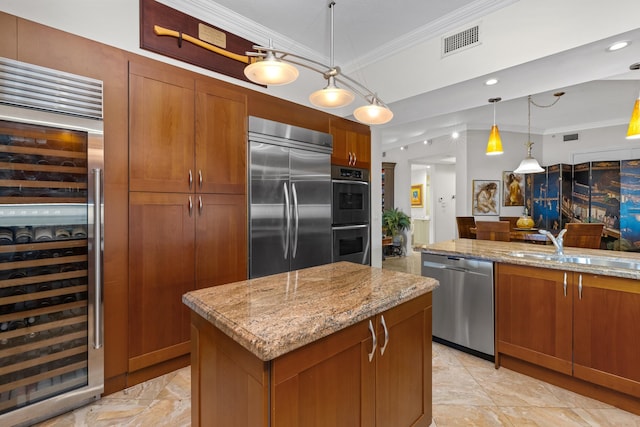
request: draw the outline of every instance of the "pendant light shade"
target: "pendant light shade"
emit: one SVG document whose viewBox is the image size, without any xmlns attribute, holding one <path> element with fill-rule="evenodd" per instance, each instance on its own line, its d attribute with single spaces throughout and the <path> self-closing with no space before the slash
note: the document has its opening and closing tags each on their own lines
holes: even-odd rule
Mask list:
<svg viewBox="0 0 640 427">
<path fill-rule="evenodd" d="M 384 106 L 379 104 L 378 100 L 375 97 L 370 104 L 359 107 L 354 111 L 354 117 L 360 122 L 365 124 L 374 125 L 384 124 L 388 122 L 393 118 L 393 112 Z"/>
<path fill-rule="evenodd" d="M 265 57 L 257 60 L 251 64 L 244 68 L 244 75 L 250 80 L 256 83 L 264 85 L 285 85 L 291 83 L 297 79 L 299 72 L 297 68 L 290 64 L 279 60 L 272 51 L 268 51 Z"/>
<path fill-rule="evenodd" d="M 349 91 L 336 86 L 334 77 L 330 76 L 328 79 L 328 83 L 326 87 L 320 90 L 313 92 L 309 97 L 310 102 L 317 107 L 326 108 L 337 108 L 346 106 L 353 102 L 355 95 Z"/>
<path fill-rule="evenodd" d="M 493 104 L 493 108 L 494 116 L 493 124 L 491 128 L 489 137 L 486 149 L 486 155 L 499 155 L 503 154 L 503 149 L 498 127 L 496 124 L 496 103 L 502 99 L 499 97 L 495 98 L 490 98 L 488 101 Z"/>
<path fill-rule="evenodd" d="M 627 134 L 626 139 L 640 139 L 640 94 L 635 103 L 630 120 Z"/>
<path fill-rule="evenodd" d="M 523 174 L 538 173 L 546 171 L 541 167 L 536 159 L 532 157 L 531 152 L 531 147 L 533 144 L 532 142 L 528 142 L 528 154 L 526 158 L 522 160 L 519 166 L 514 171 L 514 173 Z"/>
</svg>

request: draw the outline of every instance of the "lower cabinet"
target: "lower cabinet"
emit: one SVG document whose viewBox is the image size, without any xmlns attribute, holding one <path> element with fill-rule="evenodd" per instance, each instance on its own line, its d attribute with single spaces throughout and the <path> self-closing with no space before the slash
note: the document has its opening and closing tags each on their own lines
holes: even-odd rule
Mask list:
<svg viewBox="0 0 640 427">
<path fill-rule="evenodd" d="M 129 289 L 129 372 L 134 372 L 190 353 L 189 309 L 182 303 L 182 295 L 190 290 L 246 279 L 247 272 L 246 239 L 246 195 L 167 193 L 130 192 Z"/>
<path fill-rule="evenodd" d="M 432 420 L 431 333 L 431 294 L 429 293 L 273 360 L 268 362 L 262 362 L 199 316 L 192 313 L 192 426 L 222 425 L 229 426 L 273 426 L 277 427 L 298 426 L 429 426 Z"/>
<path fill-rule="evenodd" d="M 640 287 L 637 280 L 606 276 L 505 264 L 498 264 L 496 277 L 497 343 L 497 363 L 502 364 L 501 357 L 506 356 L 563 374 L 579 381 L 574 384 L 566 383 L 585 394 L 590 394 L 601 399 L 635 412 L 640 411 L 640 365 L 638 361 L 637 343 L 640 339 L 640 334 L 637 323 L 640 318 Z M 587 385 L 595 384 L 616 393 L 630 396 L 631 407 L 623 396 L 609 396 L 602 388 L 593 388 L 595 396 Z"/>
</svg>

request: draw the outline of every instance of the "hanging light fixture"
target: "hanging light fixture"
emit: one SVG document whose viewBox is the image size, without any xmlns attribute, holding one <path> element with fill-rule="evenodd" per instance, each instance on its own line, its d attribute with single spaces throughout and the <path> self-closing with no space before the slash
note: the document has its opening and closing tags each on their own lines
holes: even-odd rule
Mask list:
<svg viewBox="0 0 640 427">
<path fill-rule="evenodd" d="M 254 51 L 245 53 L 251 59 L 244 71 L 247 78 L 254 82 L 265 85 L 284 85 L 292 82 L 298 77 L 298 71 L 293 65 L 298 65 L 319 73 L 327 80 L 327 85 L 323 88 L 312 93 L 309 98 L 310 102 L 317 107 L 326 108 L 337 108 L 346 106 L 353 102 L 356 94 L 367 100 L 367 105 L 357 108 L 354 112 L 355 119 L 366 124 L 383 124 L 389 122 L 393 117 L 391 110 L 381 101 L 379 97 L 362 84 L 342 73 L 340 67 L 334 66 L 334 16 L 333 9 L 335 5 L 335 1 L 330 1 L 328 5 L 331 11 L 330 66 L 289 52 L 274 49 L 269 42 L 269 47 L 259 46 L 253 46 Z M 338 83 L 345 87 L 345 88 L 338 87 Z M 287 77 L 280 77 L 283 73 Z"/>
<path fill-rule="evenodd" d="M 486 155 L 498 155 L 503 154 L 503 149 L 501 139 L 498 128 L 496 124 L 496 103 L 502 100 L 499 96 L 495 98 L 489 98 L 488 102 L 492 103 L 494 108 L 493 109 L 494 115 L 493 124 L 491 128 L 486 150 Z"/>
<path fill-rule="evenodd" d="M 522 174 L 533 173 L 537 173 L 544 172 L 544 170 L 539 164 L 535 158 L 534 159 L 531 153 L 533 144 L 531 140 L 530 121 L 531 123 L 531 95 L 529 95 L 527 100 L 528 106 L 528 135 L 527 142 L 524 144 L 527 148 L 527 157 L 521 161 L 520 165 L 514 171 L 514 173 Z"/>
<path fill-rule="evenodd" d="M 639 94 L 634 106 L 629 124 L 628 130 L 627 134 L 626 139 L 640 139 L 640 94 Z M 640 69 L 640 63 L 636 63 L 629 66 L 630 70 L 636 70 Z"/>
</svg>

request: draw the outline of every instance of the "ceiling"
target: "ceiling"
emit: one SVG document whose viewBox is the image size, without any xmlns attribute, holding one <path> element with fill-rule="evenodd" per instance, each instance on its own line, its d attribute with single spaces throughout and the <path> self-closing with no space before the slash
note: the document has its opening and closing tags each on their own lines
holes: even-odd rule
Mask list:
<svg viewBox="0 0 640 427">
<path fill-rule="evenodd" d="M 421 88 L 424 82 L 398 81 L 406 78 L 405 68 L 393 67 L 374 89 L 395 113 L 391 123 L 377 127 L 381 137 L 383 151 L 444 135 L 453 130 L 476 129 L 489 129 L 493 121 L 493 106 L 487 102 L 489 98 L 501 97 L 502 101 L 496 105 L 496 120 L 501 130 L 527 132 L 527 95 L 534 94 L 534 102 L 547 105 L 554 100 L 553 93 L 559 90 L 567 92 L 553 109 L 532 109 L 532 132 L 545 134 L 564 133 L 586 128 L 623 123 L 628 120 L 633 102 L 640 90 L 640 71 L 629 71 L 629 65 L 640 61 L 640 27 L 622 34 L 618 34 L 486 74 L 477 73 L 451 84 L 409 94 L 400 88 L 407 83 Z M 439 39 L 520 2 L 533 4 L 527 0 L 455 0 L 437 1 L 415 0 L 337 0 L 334 9 L 334 63 L 349 75 L 367 85 L 367 71 L 373 64 L 403 53 L 415 55 L 414 51 L 421 41 Z M 164 3 L 260 44 L 267 45 L 270 39 L 275 47 L 329 64 L 331 11 L 328 0 L 281 0 L 270 2 L 257 0 L 159 0 Z M 302 70 L 300 81 L 288 86 L 268 88 L 269 93 L 308 105 L 307 94 L 325 85 L 315 73 L 305 76 Z M 620 39 L 632 41 L 631 46 L 616 52 L 606 52 L 606 46 Z M 505 37 L 527 33 L 507 25 L 502 30 Z M 489 87 L 483 83 L 490 76 L 499 78 L 499 84 Z M 333 112 L 348 117 L 352 109 Z"/>
</svg>

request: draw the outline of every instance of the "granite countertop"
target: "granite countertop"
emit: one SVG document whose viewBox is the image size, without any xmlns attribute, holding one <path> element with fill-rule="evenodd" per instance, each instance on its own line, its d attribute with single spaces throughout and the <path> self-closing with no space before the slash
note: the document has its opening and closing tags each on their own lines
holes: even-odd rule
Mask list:
<svg viewBox="0 0 640 427">
<path fill-rule="evenodd" d="M 640 270 L 611 266 L 581 264 L 554 260 L 515 256 L 513 253 L 526 253 L 547 254 L 551 255 L 555 253 L 555 247 L 551 245 L 544 245 L 516 242 L 504 242 L 468 239 L 455 239 L 422 246 L 421 247 L 422 252 L 443 255 L 455 255 L 504 263 L 524 265 L 584 273 L 588 273 L 634 279 L 640 279 Z M 640 253 L 592 249 L 564 247 L 564 255 L 597 258 L 607 261 L 630 261 L 640 264 Z"/>
<path fill-rule="evenodd" d="M 346 262 L 330 264 L 197 290 L 183 295 L 183 302 L 192 310 L 232 338 L 263 361 L 271 360 L 289 352 L 433 290 L 439 283 L 434 279 Z"/>
</svg>

